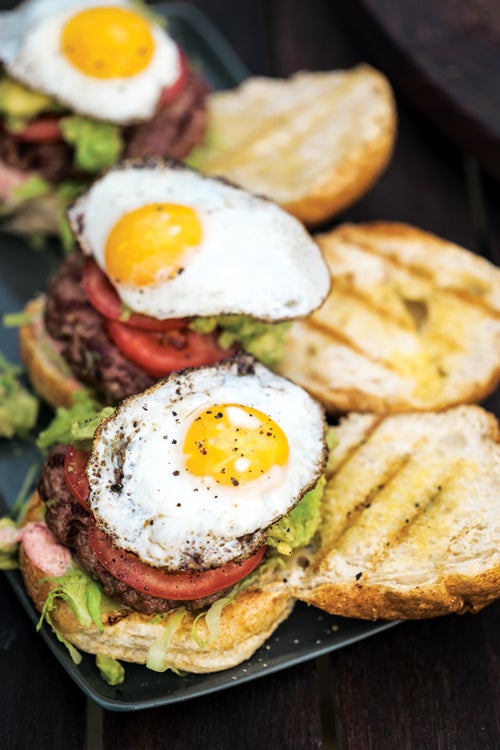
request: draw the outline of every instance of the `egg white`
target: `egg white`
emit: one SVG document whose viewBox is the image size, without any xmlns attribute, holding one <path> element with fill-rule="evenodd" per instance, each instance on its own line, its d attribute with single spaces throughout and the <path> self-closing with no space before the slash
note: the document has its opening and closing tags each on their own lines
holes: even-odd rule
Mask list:
<svg viewBox="0 0 500 750">
<path fill-rule="evenodd" d="M 147 68 L 132 77 L 109 79 L 99 79 L 86 75 L 72 66 L 60 50 L 60 36 L 63 25 L 72 15 L 86 8 L 96 6 L 134 7 L 125 0 L 30 0 L 14 10 L 3 14 L 0 25 L 0 59 L 10 75 L 30 88 L 53 97 L 76 113 L 122 125 L 152 118 L 162 89 L 176 81 L 180 71 L 180 60 L 178 47 L 164 30 L 152 24 L 151 29 L 155 45 L 153 56 Z"/>
<path fill-rule="evenodd" d="M 322 303 L 330 288 L 330 275 L 318 247 L 299 221 L 273 203 L 215 178 L 202 175 L 186 167 L 151 159 L 138 163 L 125 163 L 97 180 L 85 195 L 80 197 L 69 211 L 69 219 L 84 251 L 92 256 L 105 272 L 105 247 L 109 232 L 123 214 L 150 203 L 162 202 L 183 204 L 194 208 L 201 222 L 203 238 L 199 246 L 191 250 L 181 274 L 142 288 L 110 279 L 122 301 L 131 309 L 160 319 L 229 314 L 242 314 L 269 321 L 291 319 L 309 314 Z"/>
<path fill-rule="evenodd" d="M 89 503 L 100 527 L 111 535 L 118 546 L 135 553 L 145 562 L 170 569 L 202 569 L 217 566 L 247 554 L 256 543 L 261 543 L 264 530 L 294 506 L 306 491 L 314 485 L 324 469 L 325 451 L 323 410 L 305 391 L 261 365 L 247 355 L 231 361 L 174 375 L 145 392 L 124 402 L 96 434 L 87 470 L 90 487 Z M 255 481 L 234 486 L 219 485 L 211 477 L 198 477 L 188 473 L 182 453 L 186 433 L 195 415 L 209 406 L 224 403 L 249 405 L 269 415 L 285 432 L 289 445 L 289 460 L 285 466 L 277 467 Z"/>
</svg>

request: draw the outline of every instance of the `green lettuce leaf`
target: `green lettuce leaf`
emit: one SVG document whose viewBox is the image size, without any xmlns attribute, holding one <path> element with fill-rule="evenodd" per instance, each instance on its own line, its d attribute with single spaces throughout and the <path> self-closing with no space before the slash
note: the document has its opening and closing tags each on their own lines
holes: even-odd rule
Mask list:
<svg viewBox="0 0 500 750">
<path fill-rule="evenodd" d="M 69 409 L 62 407 L 58 408 L 53 419 L 46 429 L 39 434 L 37 444 L 39 448 L 45 449 L 57 443 L 67 444 L 74 443 L 80 448 L 87 449 L 92 441 L 95 431 L 103 419 L 111 415 L 115 409 L 111 407 L 103 407 L 86 391 L 82 390 L 75 393 L 73 406 Z"/>
<path fill-rule="evenodd" d="M 58 639 L 67 647 L 73 661 L 78 664 L 81 660 L 81 656 L 77 649 L 64 637 L 52 620 L 51 613 L 56 606 L 58 599 L 63 599 L 69 606 L 78 622 L 86 629 L 94 625 L 101 633 L 103 629 L 102 616 L 104 612 L 111 610 L 114 606 L 111 600 L 105 596 L 100 585 L 96 582 L 85 571 L 74 565 L 63 576 L 46 578 L 55 585 L 46 598 L 37 627 L 38 631 L 45 620 L 49 624 Z"/>
<path fill-rule="evenodd" d="M 148 650 L 146 665 L 149 669 L 158 672 L 163 672 L 169 669 L 178 674 L 182 674 L 174 667 L 169 662 L 166 655 L 172 638 L 177 630 L 181 625 L 186 612 L 186 608 L 182 607 L 173 613 L 168 613 L 160 619 L 166 619 L 166 623 L 161 634 Z"/>
</svg>

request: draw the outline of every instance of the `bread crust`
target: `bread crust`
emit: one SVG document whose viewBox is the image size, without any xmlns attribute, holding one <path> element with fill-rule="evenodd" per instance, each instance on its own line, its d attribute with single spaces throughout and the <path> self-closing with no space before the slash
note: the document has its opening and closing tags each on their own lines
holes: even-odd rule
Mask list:
<svg viewBox="0 0 500 750">
<path fill-rule="evenodd" d="M 43 295 L 29 301 L 24 310 L 30 318 L 30 322 L 22 326 L 19 331 L 19 341 L 20 355 L 34 389 L 43 399 L 55 409 L 60 407 L 69 408 L 74 403 L 74 394 L 85 387 L 58 366 L 56 353 L 51 351 L 51 341 L 44 329 L 43 318 L 45 299 Z"/>
<path fill-rule="evenodd" d="M 295 600 L 282 580 L 281 569 L 273 572 L 267 571 L 250 587 L 237 594 L 233 602 L 223 609 L 220 619 L 220 635 L 208 646 L 200 647 L 192 637 L 192 628 L 196 613 L 187 612 L 173 635 L 165 657 L 169 665 L 178 670 L 199 673 L 218 671 L 232 667 L 249 658 L 291 613 Z M 85 627 L 80 624 L 64 600 L 58 599 L 56 608 L 51 611 L 51 620 L 64 637 L 82 651 L 94 654 L 104 654 L 123 661 L 145 664 L 151 647 L 163 633 L 168 617 L 163 620 L 154 615 L 146 615 L 118 605 L 116 610 L 108 613 L 103 621 L 104 632 L 100 632 L 95 626 Z M 20 551 L 21 570 L 27 591 L 40 612 L 50 591 L 56 585 L 47 579 L 47 575 L 29 559 L 21 542 Z M 40 520 L 44 515 L 41 501 L 36 491 L 32 496 L 24 522 Z M 202 641 L 209 634 L 203 621 L 198 622 L 197 631 Z"/>
</svg>

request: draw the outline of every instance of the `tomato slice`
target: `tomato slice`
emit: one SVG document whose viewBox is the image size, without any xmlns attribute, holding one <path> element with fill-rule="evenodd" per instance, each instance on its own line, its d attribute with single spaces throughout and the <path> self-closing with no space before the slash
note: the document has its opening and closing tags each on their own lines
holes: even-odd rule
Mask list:
<svg viewBox="0 0 500 750">
<path fill-rule="evenodd" d="M 158 104 L 158 108 L 162 108 L 168 105 L 177 99 L 187 82 L 189 75 L 189 68 L 187 58 L 184 52 L 180 48 L 179 51 L 180 71 L 178 77 L 174 83 L 164 88 L 161 92 Z"/>
<path fill-rule="evenodd" d="M 109 335 L 115 344 L 125 356 L 153 377 L 162 377 L 175 370 L 214 364 L 229 356 L 235 351 L 235 347 L 224 349 L 218 344 L 216 333 L 202 334 L 191 330 L 168 332 L 148 332 L 140 330 L 116 321 L 106 320 L 106 328 Z"/>
<path fill-rule="evenodd" d="M 59 117 L 46 116 L 37 118 L 27 123 L 23 129 L 15 135 L 18 140 L 29 142 L 55 142 L 61 140 L 62 136 L 59 125 Z"/>
<path fill-rule="evenodd" d="M 266 545 L 262 546 L 252 555 L 241 563 L 230 562 L 218 568 L 200 572 L 168 573 L 143 562 L 134 554 L 114 547 L 108 535 L 98 528 L 93 515 L 91 515 L 89 523 L 89 542 L 99 561 L 112 575 L 140 592 L 164 599 L 187 600 L 203 598 L 235 584 L 255 569 L 264 555 Z"/>
<path fill-rule="evenodd" d="M 88 452 L 75 448 L 73 444 L 69 444 L 66 451 L 64 462 L 64 470 L 65 480 L 69 488 L 74 496 L 87 511 L 90 512 L 90 507 L 88 503 L 88 498 L 90 490 L 88 480 L 85 471 L 88 459 Z"/>
<path fill-rule="evenodd" d="M 184 328 L 187 324 L 187 319 L 173 319 L 161 320 L 138 313 L 131 313 L 126 320 L 122 320 L 124 312 L 121 300 L 107 277 L 92 258 L 85 258 L 82 273 L 82 284 L 84 292 L 92 306 L 105 317 L 112 320 L 120 321 L 127 325 L 144 330 L 160 331 Z"/>
</svg>

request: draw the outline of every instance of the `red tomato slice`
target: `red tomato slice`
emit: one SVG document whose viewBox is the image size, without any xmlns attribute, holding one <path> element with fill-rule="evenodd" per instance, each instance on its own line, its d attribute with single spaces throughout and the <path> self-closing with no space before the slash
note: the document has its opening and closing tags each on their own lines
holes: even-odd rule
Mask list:
<svg viewBox="0 0 500 750">
<path fill-rule="evenodd" d="M 89 525 L 89 542 L 100 563 L 118 579 L 142 593 L 165 599 L 186 600 L 203 598 L 235 584 L 255 569 L 262 559 L 266 546 L 261 547 L 258 551 L 241 563 L 228 563 L 221 567 L 201 572 L 168 573 L 142 562 L 135 554 L 114 547 L 108 536 L 97 527 L 95 519 L 91 514 Z"/>
<path fill-rule="evenodd" d="M 175 82 L 161 91 L 158 106 L 160 108 L 165 107 L 177 99 L 187 82 L 189 75 L 189 70 L 187 58 L 183 51 L 179 49 L 180 67 L 180 72 L 178 77 Z"/>
<path fill-rule="evenodd" d="M 234 352 L 235 348 L 223 349 L 217 342 L 215 334 L 201 334 L 190 330 L 169 332 L 148 332 L 135 329 L 128 325 L 110 320 L 106 320 L 106 328 L 110 337 L 123 354 L 146 372 L 154 377 L 162 377 L 175 370 L 214 364 L 229 356 Z"/>
<path fill-rule="evenodd" d="M 34 119 L 26 124 L 22 131 L 15 134 L 18 140 L 29 142 L 54 142 L 62 139 L 59 123 L 59 117 L 46 116 Z"/>
<path fill-rule="evenodd" d="M 74 496 L 86 510 L 90 512 L 90 508 L 88 504 L 89 488 L 88 480 L 85 471 L 89 454 L 85 451 L 77 449 L 71 444 L 69 444 L 66 451 L 64 462 L 64 471 L 66 483 Z"/>
<path fill-rule="evenodd" d="M 177 319 L 159 320 L 149 316 L 138 313 L 132 313 L 124 320 L 120 320 L 123 316 L 123 308 L 122 303 L 110 281 L 92 258 L 85 258 L 82 274 L 82 283 L 83 289 L 89 301 L 95 309 L 108 319 L 119 321 L 139 329 L 154 331 L 161 331 L 184 328 L 187 324 L 186 319 Z"/>
</svg>

